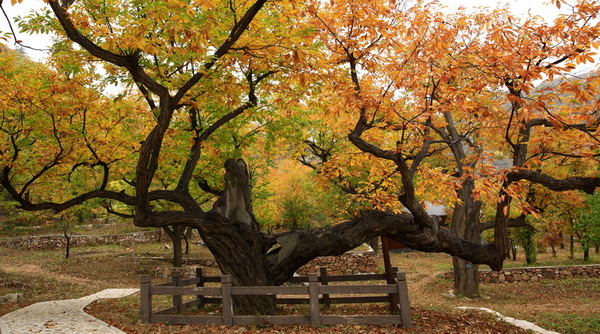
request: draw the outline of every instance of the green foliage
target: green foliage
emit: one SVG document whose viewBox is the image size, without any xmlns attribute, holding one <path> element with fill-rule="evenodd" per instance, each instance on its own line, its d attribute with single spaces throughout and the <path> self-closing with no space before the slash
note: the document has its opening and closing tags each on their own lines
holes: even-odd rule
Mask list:
<svg viewBox="0 0 600 334">
<path fill-rule="evenodd" d="M 589 261 L 589 249 L 593 246 L 600 244 L 600 195 L 596 194 L 594 195 L 590 195 L 586 197 L 586 204 L 588 205 L 588 209 L 583 211 L 580 217 L 574 221 L 573 226 L 574 233 L 578 236 L 579 240 L 586 255 L 585 256 L 584 261 Z"/>
<path fill-rule="evenodd" d="M 336 211 L 340 206 L 340 195 L 338 189 L 330 186 L 327 182 L 321 182 L 315 175 L 315 171 L 290 160 L 283 160 L 273 169 L 268 174 L 269 183 L 259 183 L 256 187 L 259 191 L 254 194 L 256 216 L 269 231 L 275 228 L 309 228 L 328 226 L 339 217 L 340 212 Z"/>
<path fill-rule="evenodd" d="M 1 150 L 0 161 L 5 174 L 9 177 L 16 194 L 34 200 L 60 202 L 101 186 L 104 173 L 109 169 L 114 179 L 121 179 L 125 171 L 135 160 L 131 155 L 141 139 L 139 135 L 145 121 L 137 111 L 138 102 L 130 98 L 123 99 L 116 103 L 102 94 L 102 87 L 96 84 L 98 77 L 93 71 L 81 71 L 74 75 L 62 73 L 50 63 L 46 64 L 37 63 L 14 51 L 0 52 L 0 93 L 3 97 L 0 101 L 0 144 Z"/>
<path fill-rule="evenodd" d="M 529 265 L 535 264 L 537 260 L 537 247 L 535 239 L 535 232 L 525 228 L 519 228 L 514 234 L 515 240 L 518 244 L 522 246 L 526 256 L 526 263 Z"/>
</svg>

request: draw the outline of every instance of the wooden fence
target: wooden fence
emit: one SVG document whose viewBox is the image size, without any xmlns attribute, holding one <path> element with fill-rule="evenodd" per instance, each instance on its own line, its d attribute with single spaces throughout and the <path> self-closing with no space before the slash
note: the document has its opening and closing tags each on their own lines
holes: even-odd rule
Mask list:
<svg viewBox="0 0 600 334">
<path fill-rule="evenodd" d="M 287 282 L 300 284 L 281 286 L 232 286 L 231 276 L 227 275 L 216 277 L 204 276 L 202 269 L 198 268 L 195 278 L 181 279 L 178 271 L 173 271 L 171 282 L 151 286 L 151 277 L 147 275 L 141 277 L 141 314 L 144 321 L 153 323 L 160 322 L 168 322 L 172 324 L 201 324 L 224 325 L 270 324 L 277 325 L 308 324 L 314 325 L 334 324 L 388 324 L 401 325 L 408 328 L 413 327 L 409 302 L 405 273 L 396 272 L 393 284 L 373 285 L 328 285 L 333 282 L 385 280 L 385 274 L 370 274 L 331 276 L 322 267 L 320 277 L 316 274 L 311 274 L 307 277 L 294 277 Z M 268 295 L 275 296 L 276 304 L 309 304 L 309 315 L 273 315 L 243 316 L 234 314 L 232 297 L 243 295 Z M 328 308 L 331 304 L 389 302 L 398 301 L 396 305 L 390 305 L 393 313 L 400 314 L 380 315 L 320 315 L 320 304 Z M 222 304 L 222 315 L 187 315 L 178 314 L 185 310 L 196 306 L 200 308 L 207 304 Z M 172 307 L 157 311 L 153 311 L 153 297 L 158 295 L 172 296 Z M 221 287 L 205 287 L 208 282 L 221 283 Z M 190 302 L 183 302 L 183 295 L 193 296 Z M 331 295 L 347 295 L 335 297 Z M 289 296 L 300 296 L 295 298 Z"/>
</svg>

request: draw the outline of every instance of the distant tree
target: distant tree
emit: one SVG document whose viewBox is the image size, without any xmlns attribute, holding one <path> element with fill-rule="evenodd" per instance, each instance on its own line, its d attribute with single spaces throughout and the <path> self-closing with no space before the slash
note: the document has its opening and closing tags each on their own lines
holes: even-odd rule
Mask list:
<svg viewBox="0 0 600 334">
<path fill-rule="evenodd" d="M 515 234 L 515 238 L 517 243 L 521 245 L 525 253 L 525 260 L 527 265 L 534 265 L 537 261 L 537 256 L 538 252 L 537 247 L 537 243 L 535 237 L 535 232 L 529 229 L 523 228 L 519 228 Z"/>
<path fill-rule="evenodd" d="M 585 209 L 579 218 L 575 220 L 573 227 L 574 232 L 577 236 L 584 252 L 583 259 L 585 262 L 590 261 L 590 256 L 589 252 L 590 248 L 600 244 L 600 196 L 596 195 L 586 196 L 587 209 Z"/>
</svg>

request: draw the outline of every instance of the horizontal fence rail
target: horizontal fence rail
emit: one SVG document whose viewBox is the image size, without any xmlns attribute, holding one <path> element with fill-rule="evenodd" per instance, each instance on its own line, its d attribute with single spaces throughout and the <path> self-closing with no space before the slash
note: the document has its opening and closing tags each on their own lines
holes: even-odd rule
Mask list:
<svg viewBox="0 0 600 334">
<path fill-rule="evenodd" d="M 151 277 L 146 275 L 141 277 L 141 311 L 142 319 L 147 322 L 167 322 L 174 324 L 246 325 L 251 324 L 270 324 L 277 325 L 310 324 L 314 325 L 329 324 L 394 324 L 413 328 L 405 274 L 396 271 L 392 284 L 372 285 L 361 284 L 349 285 L 329 285 L 330 282 L 354 282 L 386 279 L 385 274 L 371 274 L 328 276 L 325 268 L 321 268 L 321 275 L 311 274 L 307 277 L 295 277 L 289 280 L 285 286 L 232 286 L 231 276 L 227 275 L 219 277 L 204 276 L 202 268 L 198 268 L 195 278 L 181 279 L 179 271 L 172 271 L 172 281 L 152 286 Z M 271 315 L 249 316 L 235 315 L 233 307 L 233 297 L 238 296 L 275 296 L 275 304 L 309 304 L 309 315 Z M 388 315 L 321 315 L 320 304 L 328 308 L 331 304 L 389 302 L 393 300 L 398 302 L 391 306 L 392 313 L 401 313 Z M 179 313 L 193 307 L 201 308 L 208 304 L 222 304 L 222 315 L 183 315 Z M 174 306 L 153 312 L 153 296 L 170 295 Z M 205 283 L 220 283 L 221 287 L 206 287 Z M 183 303 L 183 296 L 194 296 L 191 301 Z M 347 296 L 331 297 L 331 295 L 362 295 L 349 297 Z M 362 296 L 377 294 L 379 296 Z"/>
</svg>

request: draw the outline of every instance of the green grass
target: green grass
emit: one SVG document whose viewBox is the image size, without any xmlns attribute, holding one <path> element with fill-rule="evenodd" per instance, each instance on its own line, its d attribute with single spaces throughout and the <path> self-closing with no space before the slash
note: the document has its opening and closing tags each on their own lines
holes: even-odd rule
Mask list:
<svg viewBox="0 0 600 334">
<path fill-rule="evenodd" d="M 573 314 L 569 314 L 553 312 L 542 312 L 537 315 L 536 323 L 541 327 L 565 334 L 577 334 L 600 333 L 600 317 L 596 316 L 584 316 Z"/>
<path fill-rule="evenodd" d="M 39 217 L 30 215 L 26 219 L 21 217 L 12 217 L 0 216 L 0 238 L 36 236 L 47 235 L 63 235 L 65 222 L 57 221 L 53 221 L 47 224 L 47 219 L 41 216 Z M 114 220 L 110 224 L 98 223 L 87 223 L 69 222 L 67 233 L 73 235 L 109 235 L 130 233 L 151 230 L 146 228 L 140 228 L 133 225 L 130 220 Z"/>
</svg>

